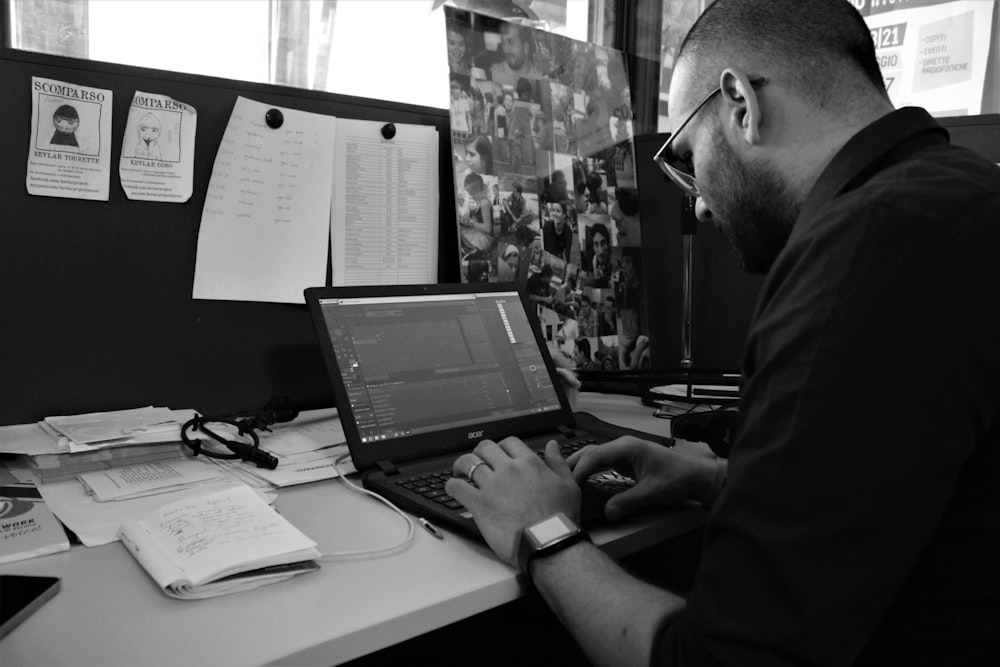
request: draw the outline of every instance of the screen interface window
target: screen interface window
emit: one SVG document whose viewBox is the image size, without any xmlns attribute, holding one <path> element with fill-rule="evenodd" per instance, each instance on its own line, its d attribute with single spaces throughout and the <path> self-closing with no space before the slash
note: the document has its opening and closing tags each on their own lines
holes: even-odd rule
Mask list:
<svg viewBox="0 0 1000 667">
<path fill-rule="evenodd" d="M 374 442 L 560 409 L 560 404 L 518 293 L 514 292 L 467 295 L 417 296 L 322 300 L 325 322 L 362 442 Z"/>
</svg>

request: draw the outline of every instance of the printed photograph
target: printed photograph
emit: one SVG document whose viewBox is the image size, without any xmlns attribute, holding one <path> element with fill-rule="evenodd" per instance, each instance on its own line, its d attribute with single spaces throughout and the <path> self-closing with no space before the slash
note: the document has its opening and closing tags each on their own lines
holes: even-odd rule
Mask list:
<svg viewBox="0 0 1000 667">
<path fill-rule="evenodd" d="M 471 282 L 520 282 L 536 305 L 547 339 L 588 369 L 634 368 L 641 364 L 645 321 L 640 286 L 641 238 L 634 161 L 631 94 L 624 55 L 620 51 L 577 41 L 538 29 L 532 22 L 503 20 L 494 13 L 480 13 L 446 5 L 445 39 L 450 71 L 450 115 L 462 281 Z M 577 341 L 586 341 L 587 352 L 576 350 Z"/>
</svg>

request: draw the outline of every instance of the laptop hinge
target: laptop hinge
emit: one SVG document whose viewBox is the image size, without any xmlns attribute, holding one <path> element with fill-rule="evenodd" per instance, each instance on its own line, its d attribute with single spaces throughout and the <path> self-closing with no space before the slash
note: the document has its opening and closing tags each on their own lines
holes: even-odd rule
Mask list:
<svg viewBox="0 0 1000 667">
<path fill-rule="evenodd" d="M 397 467 L 389 460 L 379 460 L 375 462 L 384 475 L 391 476 L 399 474 Z"/>
<path fill-rule="evenodd" d="M 556 428 L 566 437 L 571 438 L 575 437 L 575 433 L 574 430 L 564 425 L 560 425 Z"/>
</svg>

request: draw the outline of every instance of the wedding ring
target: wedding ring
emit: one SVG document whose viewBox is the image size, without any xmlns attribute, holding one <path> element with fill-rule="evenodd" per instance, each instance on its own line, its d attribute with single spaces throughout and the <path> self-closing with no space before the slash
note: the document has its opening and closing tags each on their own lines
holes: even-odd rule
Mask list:
<svg viewBox="0 0 1000 667">
<path fill-rule="evenodd" d="M 478 467 L 486 465 L 486 462 L 482 460 L 479 460 L 471 466 L 466 474 L 467 481 L 471 483 L 475 483 L 473 477 L 474 474 Z"/>
</svg>

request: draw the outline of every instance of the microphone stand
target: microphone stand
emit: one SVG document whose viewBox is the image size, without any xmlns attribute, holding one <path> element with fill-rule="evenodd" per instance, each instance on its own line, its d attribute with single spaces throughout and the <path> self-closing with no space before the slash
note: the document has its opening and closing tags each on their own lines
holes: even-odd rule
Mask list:
<svg viewBox="0 0 1000 667">
<path fill-rule="evenodd" d="M 681 341 L 682 353 L 680 365 L 685 371 L 687 383 L 687 397 L 692 398 L 692 306 L 693 244 L 693 238 L 696 232 L 697 220 L 695 213 L 695 198 L 690 196 L 684 196 L 682 201 L 681 214 L 682 254 L 682 320 Z"/>
</svg>

